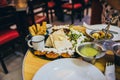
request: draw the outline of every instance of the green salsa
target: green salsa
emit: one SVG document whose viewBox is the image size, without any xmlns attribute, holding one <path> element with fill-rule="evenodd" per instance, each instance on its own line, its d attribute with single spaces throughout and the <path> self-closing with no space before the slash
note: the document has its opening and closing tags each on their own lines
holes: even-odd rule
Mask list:
<svg viewBox="0 0 120 80">
<path fill-rule="evenodd" d="M 85 46 L 87 47 L 83 47 L 80 49 L 80 53 L 86 56 L 91 57 L 92 57 L 98 54 L 98 50 L 89 46 Z"/>
</svg>

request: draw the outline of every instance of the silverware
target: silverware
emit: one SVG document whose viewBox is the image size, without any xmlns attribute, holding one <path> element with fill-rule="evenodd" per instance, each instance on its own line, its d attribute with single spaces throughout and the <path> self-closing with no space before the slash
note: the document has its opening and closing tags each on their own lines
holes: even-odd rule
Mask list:
<svg viewBox="0 0 120 80">
<path fill-rule="evenodd" d="M 112 62 L 106 62 L 106 66 L 111 66 L 115 64 Z"/>
<path fill-rule="evenodd" d="M 108 32 L 115 33 L 113 34 L 118 34 L 118 32 L 110 30 L 109 31 L 110 27 L 110 23 L 108 23 L 107 27 L 104 29 L 101 30 L 106 32 L 106 36 Z"/>
<path fill-rule="evenodd" d="M 111 33 L 118 34 L 118 32 L 110 30 L 108 31 Z M 105 31 L 105 29 L 102 29 L 102 31 Z"/>
<path fill-rule="evenodd" d="M 106 64 L 105 75 L 106 79 L 109 80 L 115 80 L 115 67 L 114 63 L 110 62 L 107 62 Z"/>
<path fill-rule="evenodd" d="M 107 35 L 109 31 L 110 26 L 110 22 L 105 29 L 105 39 L 107 39 Z"/>
</svg>

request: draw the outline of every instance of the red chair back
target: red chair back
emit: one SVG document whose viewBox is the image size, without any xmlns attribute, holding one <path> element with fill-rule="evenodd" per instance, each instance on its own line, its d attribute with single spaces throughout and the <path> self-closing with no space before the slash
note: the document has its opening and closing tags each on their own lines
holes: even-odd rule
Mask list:
<svg viewBox="0 0 120 80">
<path fill-rule="evenodd" d="M 7 4 L 7 0 L 0 0 L 0 6 L 6 6 Z"/>
<path fill-rule="evenodd" d="M 72 2 L 70 3 L 68 2 L 63 4 L 62 7 L 63 9 L 67 9 L 69 12 L 71 9 L 71 15 L 70 13 L 71 17 L 71 24 L 75 23 L 74 22 L 74 17 L 75 13 L 78 13 L 79 15 L 79 20 L 81 21 L 83 11 L 83 7 L 84 3 L 83 5 L 83 0 L 72 0 Z"/>
</svg>

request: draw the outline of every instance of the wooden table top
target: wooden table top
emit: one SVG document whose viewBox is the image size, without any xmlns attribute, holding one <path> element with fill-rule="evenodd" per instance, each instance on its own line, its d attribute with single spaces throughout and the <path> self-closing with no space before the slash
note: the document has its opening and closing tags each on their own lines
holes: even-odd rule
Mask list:
<svg viewBox="0 0 120 80">
<path fill-rule="evenodd" d="M 34 55 L 28 50 L 25 56 L 23 63 L 23 80 L 32 80 L 33 77 L 37 70 L 44 65 L 50 61 L 43 59 L 42 59 Z"/>
<path fill-rule="evenodd" d="M 42 59 L 34 55 L 28 50 L 24 58 L 22 70 L 23 78 L 23 80 L 32 80 L 33 77 L 38 70 L 47 63 L 51 61 L 49 60 Z M 98 59 L 94 65 L 100 70 L 103 71 L 104 74 L 105 66 L 105 62 L 106 62 L 104 58 L 100 58 L 102 59 Z M 120 66 L 116 66 L 116 74 L 117 80 L 120 80 L 120 76 L 119 78 L 120 72 Z"/>
</svg>

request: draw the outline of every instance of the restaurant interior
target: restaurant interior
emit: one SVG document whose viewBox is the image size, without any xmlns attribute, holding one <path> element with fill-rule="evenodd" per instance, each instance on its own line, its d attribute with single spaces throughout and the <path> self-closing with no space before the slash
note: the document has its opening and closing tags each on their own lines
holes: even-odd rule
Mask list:
<svg viewBox="0 0 120 80">
<path fill-rule="evenodd" d="M 79 49 L 81 45 L 77 46 L 75 46 L 75 51 L 73 55 L 69 57 L 68 58 L 69 55 L 62 56 L 64 55 L 60 54 L 57 58 L 52 58 L 48 55 L 50 57 L 45 57 L 47 53 L 46 54 L 41 56 L 39 53 L 43 53 L 42 50 L 38 52 L 38 51 L 35 47 L 32 42 L 34 35 L 35 36 L 41 35 L 45 37 L 46 45 L 50 45 L 51 46 L 47 48 L 55 47 L 56 49 L 61 47 L 57 45 L 61 44 L 62 48 L 64 47 L 68 47 L 68 43 L 70 45 L 68 40 L 62 44 L 63 43 L 58 43 L 53 40 L 55 38 L 51 38 L 50 35 L 55 36 L 54 32 L 47 30 L 52 28 L 53 31 L 57 31 L 58 28 L 64 27 L 67 29 L 63 30 L 66 32 L 68 27 L 71 28 L 67 31 L 72 31 L 72 29 L 80 29 L 80 32 L 84 31 L 82 35 L 86 34 L 90 43 L 90 45 L 93 41 L 96 48 L 95 42 L 99 41 L 97 42 L 101 44 L 105 43 L 109 43 L 104 45 L 108 48 L 108 46 L 114 46 L 111 44 L 115 44 L 120 42 L 120 38 L 118 38 L 120 35 L 120 27 L 116 27 L 116 25 L 114 30 L 114 25 L 111 26 L 109 31 L 107 28 L 112 24 L 108 25 L 110 24 L 103 25 L 101 19 L 102 10 L 103 10 L 101 3 L 97 0 L 0 0 L 0 80 L 38 80 L 40 79 L 39 75 L 42 76 L 41 79 L 46 80 L 74 80 L 80 78 L 84 80 L 85 80 L 91 76 L 94 78 L 90 79 L 91 80 L 96 80 L 92 75 L 88 74 L 90 70 L 89 71 L 89 67 L 87 72 L 85 72 L 87 76 L 87 78 L 83 79 L 83 77 L 79 77 L 80 73 L 77 70 L 78 66 L 87 66 L 83 65 L 84 64 L 88 66 L 91 66 L 91 72 L 93 68 L 97 71 L 93 71 L 93 75 L 95 75 L 94 73 L 98 74 L 97 79 L 100 80 L 106 80 L 105 75 L 105 68 L 99 66 L 106 66 L 107 61 L 103 59 L 103 55 L 106 59 L 106 57 L 111 57 L 111 60 L 107 60 L 115 64 L 119 64 L 118 66 L 113 66 L 115 67 L 114 71 L 115 71 L 114 77 L 116 77 L 116 79 L 106 79 L 109 80 L 120 80 L 120 56 L 118 58 L 118 63 L 115 62 L 114 57 L 115 56 L 113 50 L 106 50 L 106 52 L 101 50 L 101 53 L 105 53 L 104 55 L 100 54 L 100 57 L 96 58 L 95 59 L 96 55 L 92 56 L 92 61 L 87 60 L 79 53 L 81 52 L 76 50 Z M 55 61 L 60 60 L 58 59 L 62 59 L 61 61 L 65 59 L 69 61 L 68 64 L 72 66 L 76 66 L 77 64 L 77 67 L 70 67 L 73 69 L 70 69 L 67 65 L 67 62 L 64 68 L 65 68 L 66 72 L 62 72 L 57 74 L 50 70 L 51 74 L 46 74 L 42 69 L 44 69 L 44 64 L 47 68 L 46 64 Z M 100 28 L 98 28 L 105 32 L 104 42 L 101 42 L 104 40 L 96 40 L 99 39 L 88 34 L 86 28 L 90 29 L 86 26 L 91 26 L 91 25 L 106 26 L 104 30 Z M 106 38 L 106 34 L 110 32 L 114 34 L 110 34 L 109 39 Z M 76 65 L 74 65 L 71 63 L 69 64 L 69 62 L 73 59 L 74 60 Z M 70 75 L 65 78 L 59 78 L 64 76 L 69 73 L 71 73 Z M 49 78 L 43 78 L 42 73 L 47 75 Z M 60 36 L 64 36 L 65 37 L 63 33 L 58 30 Z M 50 78 L 53 74 L 57 76 L 58 77 Z M 47 44 L 47 40 L 48 41 L 52 43 L 52 45 L 49 43 Z M 63 46 L 63 44 L 67 44 L 67 46 Z M 81 60 L 83 64 L 79 64 Z M 79 68 L 82 70 L 84 71 L 84 68 Z M 50 37 L 51 41 L 47 39 Z M 55 63 L 59 66 L 61 64 Z M 120 49 L 120 43 L 119 46 L 119 51 Z M 40 73 L 40 69 L 41 67 L 41 72 Z M 30 44 L 28 42 L 31 41 Z M 84 76 L 86 75 L 80 74 Z M 39 42 L 34 42 L 36 43 L 40 42 L 38 41 Z M 32 43 L 32 46 L 30 45 Z M 97 25 L 100 24 L 102 25 Z M 42 28 L 37 28 L 40 27 Z M 83 28 L 78 28 L 81 27 Z M 57 40 L 57 35 L 56 38 Z M 82 40 L 81 43 L 82 45 Z M 64 67 L 64 62 L 63 65 Z M 73 71 L 73 76 L 72 74 Z"/>
</svg>

